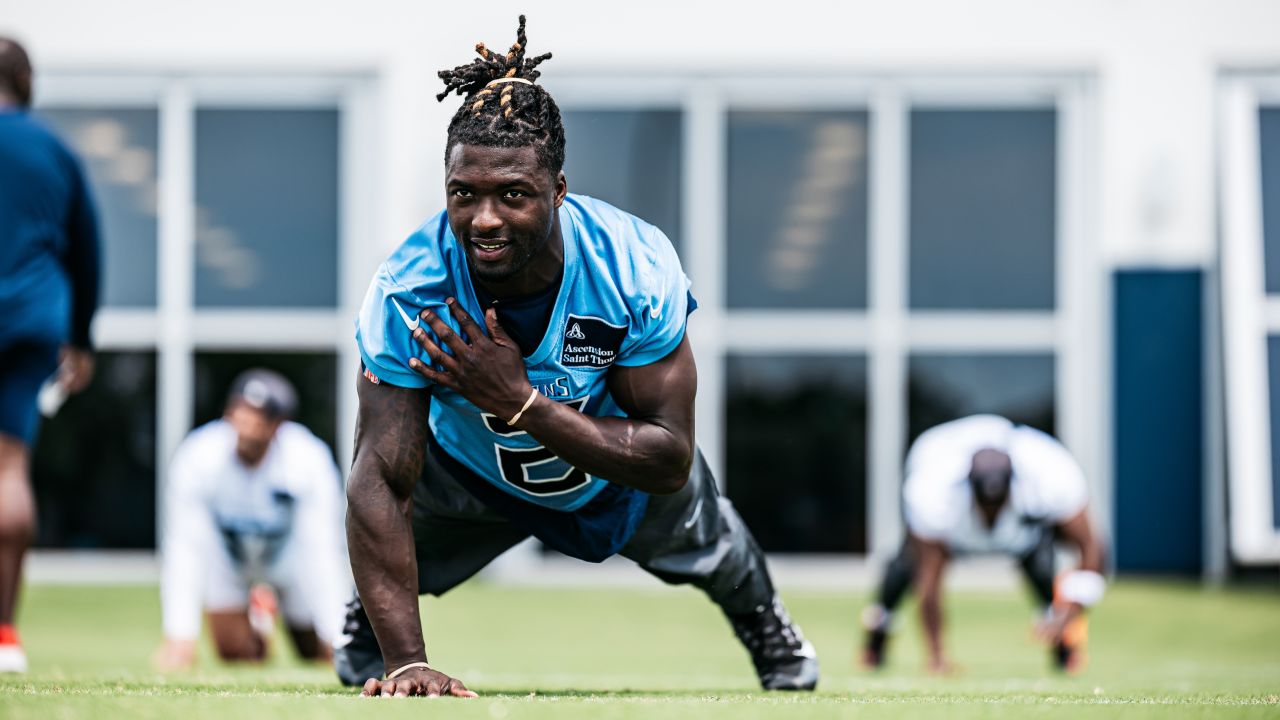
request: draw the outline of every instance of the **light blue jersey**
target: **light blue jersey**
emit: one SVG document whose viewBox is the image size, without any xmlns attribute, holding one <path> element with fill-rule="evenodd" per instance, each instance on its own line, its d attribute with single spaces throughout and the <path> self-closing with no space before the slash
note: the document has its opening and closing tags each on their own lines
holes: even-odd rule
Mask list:
<svg viewBox="0 0 1280 720">
<path fill-rule="evenodd" d="M 570 193 L 559 210 L 564 247 L 564 275 L 545 336 L 525 362 L 530 383 L 544 395 L 592 416 L 626 416 L 607 391 L 606 374 L 613 365 L 632 367 L 650 364 L 669 355 L 683 339 L 689 310 L 689 281 L 670 242 L 659 229 L 602 201 Z M 377 271 L 357 320 L 357 342 L 364 364 L 381 382 L 412 388 L 426 387 L 429 382 L 407 365 L 411 356 L 431 365 L 431 361 L 410 335 L 422 308 L 431 308 L 456 331 L 458 327 L 444 303 L 453 296 L 477 322 L 483 323 L 483 311 L 476 300 L 464 252 L 442 211 L 413 233 Z M 443 449 L 469 469 L 503 491 L 538 505 L 567 512 L 581 508 L 608 483 L 575 469 L 538 444 L 531 436 L 484 412 L 447 387 L 434 387 L 429 428 Z"/>
</svg>

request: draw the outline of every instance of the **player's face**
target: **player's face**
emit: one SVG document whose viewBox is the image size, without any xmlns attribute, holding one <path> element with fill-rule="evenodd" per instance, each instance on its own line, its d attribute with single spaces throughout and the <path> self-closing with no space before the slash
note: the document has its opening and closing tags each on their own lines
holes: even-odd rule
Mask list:
<svg viewBox="0 0 1280 720">
<path fill-rule="evenodd" d="M 555 227 L 555 212 L 564 199 L 566 184 L 562 172 L 553 177 L 539 165 L 534 147 L 502 148 L 457 144 L 451 150 L 446 170 L 447 213 L 451 229 L 463 247 L 471 269 L 483 282 L 500 283 L 513 280 L 547 249 Z"/>
<path fill-rule="evenodd" d="M 255 466 L 263 459 L 281 423 L 280 419 L 273 419 L 266 414 L 242 402 L 236 402 L 226 411 L 225 418 L 237 433 L 236 453 L 247 466 Z"/>
</svg>

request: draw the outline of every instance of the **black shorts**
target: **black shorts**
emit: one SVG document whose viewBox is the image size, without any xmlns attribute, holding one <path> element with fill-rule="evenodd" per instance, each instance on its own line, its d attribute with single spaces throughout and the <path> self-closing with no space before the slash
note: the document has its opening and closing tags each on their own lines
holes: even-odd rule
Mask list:
<svg viewBox="0 0 1280 720">
<path fill-rule="evenodd" d="M 0 433 L 16 438 L 29 447 L 33 446 L 39 423 L 39 414 L 37 408 L 37 396 L 43 383 L 56 371 L 59 351 L 59 345 L 43 342 L 18 342 L 0 347 Z"/>
<path fill-rule="evenodd" d="M 698 453 L 686 485 L 675 494 L 650 496 L 638 528 L 618 554 L 632 560 L 649 573 L 670 584 L 690 584 L 701 588 L 727 612 L 744 612 L 771 601 L 774 592 L 765 567 L 763 554 L 730 502 L 721 496 L 704 458 Z M 413 525 L 420 594 L 441 595 L 473 575 L 502 553 L 532 534 L 525 522 L 515 522 L 471 493 L 434 453 L 428 452 L 421 477 L 413 492 Z"/>
</svg>

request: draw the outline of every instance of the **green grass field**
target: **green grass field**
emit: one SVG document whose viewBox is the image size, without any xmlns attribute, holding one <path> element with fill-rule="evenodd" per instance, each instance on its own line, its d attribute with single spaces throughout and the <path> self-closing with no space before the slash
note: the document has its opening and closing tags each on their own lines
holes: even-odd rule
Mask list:
<svg viewBox="0 0 1280 720">
<path fill-rule="evenodd" d="M 207 646 L 199 670 L 187 676 L 160 676 L 149 668 L 149 656 L 159 640 L 158 596 L 154 587 L 101 588 L 31 587 L 25 593 L 20 625 L 33 667 L 29 676 L 0 678 L 0 718 L 343 718 L 405 717 L 512 718 L 640 718 L 1019 717 L 1280 717 L 1280 592 L 1255 590 L 1208 591 L 1195 585 L 1118 582 L 1091 620 L 1090 667 L 1078 678 L 1057 677 L 1047 669 L 1047 653 L 1030 639 L 1031 606 L 1025 596 L 1005 593 L 953 593 L 948 600 L 951 648 L 963 673 L 942 680 L 923 675 L 919 628 L 912 613 L 895 639 L 889 669 L 874 675 L 858 670 L 853 663 L 857 635 L 853 619 L 866 594 L 784 592 L 793 614 L 819 650 L 825 676 L 816 695 L 760 694 L 746 656 L 713 605 L 691 590 L 516 589 L 473 583 L 444 598 L 425 601 L 427 645 L 434 663 L 482 694 L 478 700 L 362 699 L 336 684 L 329 670 L 297 663 L 282 640 L 265 668 L 226 667 L 210 660 Z"/>
</svg>

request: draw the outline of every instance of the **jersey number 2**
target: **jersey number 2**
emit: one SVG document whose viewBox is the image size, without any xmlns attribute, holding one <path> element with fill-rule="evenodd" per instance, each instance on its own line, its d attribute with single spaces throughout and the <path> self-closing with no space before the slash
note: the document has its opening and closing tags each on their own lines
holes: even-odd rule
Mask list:
<svg viewBox="0 0 1280 720">
<path fill-rule="evenodd" d="M 549 496 L 569 492 L 587 484 L 590 480 L 586 473 L 565 463 L 568 469 L 565 473 L 535 479 L 532 474 L 539 466 L 563 461 L 543 446 L 515 449 L 495 443 L 495 450 L 499 471 L 506 482 L 530 494 Z M 526 434 L 521 430 L 513 428 L 492 415 L 485 413 L 483 417 L 486 425 L 491 432 L 504 437 Z M 587 401 L 585 397 L 564 403 L 581 412 Z"/>
</svg>

